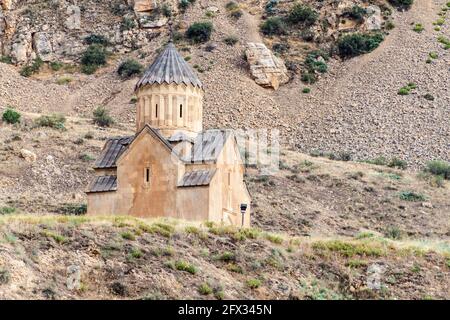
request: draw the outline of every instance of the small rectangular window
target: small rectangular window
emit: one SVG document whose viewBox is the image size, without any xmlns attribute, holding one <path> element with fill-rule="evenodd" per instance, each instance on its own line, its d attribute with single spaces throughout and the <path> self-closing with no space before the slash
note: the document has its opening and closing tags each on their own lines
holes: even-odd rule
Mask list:
<svg viewBox="0 0 450 320">
<path fill-rule="evenodd" d="M 150 181 L 150 168 L 146 168 L 145 171 L 145 179 L 146 183 L 149 183 Z"/>
<path fill-rule="evenodd" d="M 155 117 L 158 118 L 158 104 L 156 104 L 155 107 Z"/>
<path fill-rule="evenodd" d="M 180 105 L 180 118 L 184 117 L 183 116 L 183 107 L 181 103 Z"/>
</svg>

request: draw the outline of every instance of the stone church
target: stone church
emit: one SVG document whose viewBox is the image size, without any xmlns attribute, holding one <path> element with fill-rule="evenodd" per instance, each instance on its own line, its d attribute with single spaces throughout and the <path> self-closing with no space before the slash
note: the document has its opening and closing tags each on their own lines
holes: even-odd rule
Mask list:
<svg viewBox="0 0 450 320">
<path fill-rule="evenodd" d="M 250 226 L 250 196 L 243 178 L 244 166 L 234 134 L 231 130 L 211 130 L 203 131 L 202 125 L 203 111 L 203 85 L 193 70 L 178 52 L 173 43 L 169 42 L 137 83 L 135 89 L 137 100 L 136 133 L 131 136 L 109 138 L 94 166 L 95 176 L 87 189 L 88 207 L 88 214 L 127 215 L 142 217 L 170 217 L 194 221 L 212 221 L 226 224 Z"/>
</svg>

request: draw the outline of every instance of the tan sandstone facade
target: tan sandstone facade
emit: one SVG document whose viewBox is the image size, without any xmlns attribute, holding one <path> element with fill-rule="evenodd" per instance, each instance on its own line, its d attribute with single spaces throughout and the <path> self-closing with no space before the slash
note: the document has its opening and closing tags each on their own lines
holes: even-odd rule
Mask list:
<svg viewBox="0 0 450 320">
<path fill-rule="evenodd" d="M 203 105 L 203 91 L 202 84 L 193 71 L 176 50 L 173 44 L 169 43 L 165 49 L 156 59 L 136 86 L 137 105 L 136 132 L 135 136 L 111 138 L 107 141 L 103 150 L 94 167 L 96 174 L 88 189 L 88 214 L 123 215 L 131 215 L 141 217 L 170 217 L 194 221 L 212 221 L 226 224 L 250 226 L 250 196 L 243 178 L 245 168 L 233 132 L 229 130 L 214 130 L 202 131 Z M 247 206 L 245 213 L 241 212 L 242 205 Z"/>
</svg>

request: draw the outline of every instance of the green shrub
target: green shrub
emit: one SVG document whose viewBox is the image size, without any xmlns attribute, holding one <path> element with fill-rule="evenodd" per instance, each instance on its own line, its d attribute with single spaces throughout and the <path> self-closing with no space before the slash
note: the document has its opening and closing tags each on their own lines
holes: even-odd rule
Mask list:
<svg viewBox="0 0 450 320">
<path fill-rule="evenodd" d="M 301 81 L 307 84 L 312 84 L 316 82 L 317 81 L 317 77 L 316 76 L 313 72 L 307 71 L 303 73 L 302 73 L 301 77 Z"/>
<path fill-rule="evenodd" d="M 123 78 L 129 78 L 135 75 L 139 75 L 142 71 L 143 70 L 143 66 L 137 61 L 133 59 L 128 59 L 123 62 L 120 65 L 117 71 L 119 75 Z"/>
<path fill-rule="evenodd" d="M 399 196 L 401 200 L 417 202 L 415 201 L 425 201 L 426 199 L 426 197 L 424 195 L 410 191 L 402 191 Z"/>
<path fill-rule="evenodd" d="M 35 59 L 34 59 L 32 63 L 23 67 L 20 72 L 20 76 L 21 75 L 25 77 L 29 77 L 33 74 L 38 72 L 44 63 L 39 57 Z"/>
<path fill-rule="evenodd" d="M 270 17 L 262 23 L 260 27 L 261 32 L 266 35 L 281 35 L 286 34 L 287 30 L 286 29 L 286 25 L 284 21 L 281 17 Z"/>
<path fill-rule="evenodd" d="M 210 286 L 206 283 L 203 283 L 199 286 L 198 291 L 199 293 L 203 295 L 208 295 L 212 293 L 213 291 Z"/>
<path fill-rule="evenodd" d="M 450 48 L 450 40 L 442 35 L 438 37 L 438 42 L 442 43 L 444 45 L 444 49 L 446 49 L 446 50 Z"/>
<path fill-rule="evenodd" d="M 110 126 L 115 122 L 109 114 L 109 111 L 107 110 L 103 107 L 99 106 L 93 112 L 93 122 L 98 125 L 102 127 L 108 127 Z"/>
<path fill-rule="evenodd" d="M 91 44 L 83 54 L 81 58 L 81 63 L 83 66 L 82 71 L 87 74 L 92 74 L 97 70 L 99 66 L 105 65 L 107 62 L 107 58 L 108 54 L 104 46 L 97 44 Z"/>
<path fill-rule="evenodd" d="M 171 6 L 167 3 L 164 3 L 161 8 L 161 10 L 164 16 L 169 18 L 170 17 L 172 16 L 172 10 Z"/>
<path fill-rule="evenodd" d="M 49 67 L 50 65 L 50 68 L 54 71 L 58 71 L 65 65 L 61 62 L 55 61 L 54 62 L 50 62 Z"/>
<path fill-rule="evenodd" d="M 197 272 L 197 270 L 195 266 L 190 264 L 189 263 L 182 260 L 179 260 L 175 262 L 175 265 L 174 265 L 177 270 L 184 271 L 188 272 L 192 274 L 196 274 Z"/>
<path fill-rule="evenodd" d="M 125 31 L 130 30 L 136 27 L 136 23 L 134 19 L 126 17 L 123 17 L 122 23 L 121 25 L 121 29 Z"/>
<path fill-rule="evenodd" d="M 305 87 L 304 89 L 303 87 L 302 93 L 306 94 L 310 93 L 311 89 L 307 87 Z"/>
<path fill-rule="evenodd" d="M 10 273 L 9 271 L 2 268 L 0 268 L 0 284 L 8 284 L 10 280 Z"/>
<path fill-rule="evenodd" d="M 385 236 L 388 238 L 395 240 L 401 240 L 402 236 L 402 232 L 401 231 L 398 227 L 394 226 L 393 227 L 389 227 L 385 232 Z"/>
<path fill-rule="evenodd" d="M 44 115 L 40 117 L 35 120 L 35 124 L 40 127 L 48 127 L 56 129 L 60 129 L 64 130 L 65 128 L 64 123 L 65 125 L 66 118 L 61 114 L 54 114 L 56 113 L 48 115 Z"/>
<path fill-rule="evenodd" d="M 12 64 L 12 60 L 11 56 L 4 56 L 0 55 L 0 63 L 11 64 Z"/>
<path fill-rule="evenodd" d="M 178 7 L 181 11 L 185 12 L 184 11 L 190 6 L 191 2 L 187 0 L 180 0 L 178 3 Z"/>
<path fill-rule="evenodd" d="M 326 73 L 328 68 L 326 62 L 329 58 L 329 56 L 324 52 L 320 50 L 316 50 L 308 53 L 306 58 L 305 60 L 305 64 L 309 72 L 313 74 L 317 71 L 317 72 L 322 73 Z"/>
<path fill-rule="evenodd" d="M 251 278 L 253 279 L 248 279 L 246 282 L 246 284 L 249 288 L 254 289 L 259 288 L 261 285 L 261 281 L 259 279 Z"/>
<path fill-rule="evenodd" d="M 8 108 L 3 112 L 2 117 L 2 121 L 7 123 L 10 124 L 20 123 L 21 114 L 10 107 L 6 107 Z"/>
<path fill-rule="evenodd" d="M 135 240 L 135 236 L 132 232 L 128 231 L 123 231 L 125 232 L 121 232 L 120 235 L 123 239 L 127 240 L 131 240 L 131 241 Z"/>
<path fill-rule="evenodd" d="M 398 168 L 399 169 L 403 169 L 403 170 L 407 168 L 407 162 L 398 158 L 394 157 L 395 158 L 392 158 L 388 164 L 388 167 Z"/>
<path fill-rule="evenodd" d="M 389 0 L 389 4 L 390 3 L 394 6 L 400 8 L 406 8 L 406 9 L 410 8 L 414 1 L 415 0 Z"/>
<path fill-rule="evenodd" d="M 265 6 L 265 12 L 269 14 L 273 14 L 275 11 L 275 7 L 278 5 L 279 1 L 277 0 L 268 0 L 268 1 Z"/>
<path fill-rule="evenodd" d="M 235 2 L 233 1 L 228 2 L 225 6 L 225 7 L 228 11 L 232 11 L 238 9 L 239 9 L 239 5 Z"/>
<path fill-rule="evenodd" d="M 293 24 L 300 24 L 300 23 L 304 25 L 309 26 L 314 24 L 318 18 L 319 14 L 309 6 L 301 4 L 297 4 L 293 6 L 293 7 L 290 11 L 287 18 L 290 23 Z"/>
<path fill-rule="evenodd" d="M 429 101 L 434 101 L 434 99 L 435 99 L 433 95 L 429 93 L 428 93 L 424 95 L 424 98 Z"/>
<path fill-rule="evenodd" d="M 418 33 L 420 33 L 424 30 L 424 26 L 422 24 L 418 23 L 414 25 L 413 30 L 414 31 Z"/>
<path fill-rule="evenodd" d="M 195 43 L 202 43 L 207 41 L 210 39 L 212 31 L 213 31 L 213 26 L 211 22 L 195 22 L 187 29 L 186 33 L 186 37 L 191 40 Z"/>
<path fill-rule="evenodd" d="M 378 33 L 374 34 L 369 34 L 353 33 L 355 34 L 346 35 L 340 38 L 337 43 L 339 55 L 342 57 L 351 57 L 359 55 L 370 52 L 377 48 L 384 38 L 382 34 Z"/>
<path fill-rule="evenodd" d="M 430 173 L 434 175 L 441 176 L 445 179 L 450 180 L 450 163 L 448 162 L 438 160 L 434 160 L 427 163 L 425 171 Z"/>
<path fill-rule="evenodd" d="M 16 211 L 16 208 L 12 207 L 5 206 L 1 207 L 0 208 L 0 215 L 12 214 L 13 213 Z"/>
<path fill-rule="evenodd" d="M 437 59 L 438 57 L 438 53 L 436 52 L 430 52 L 429 55 L 429 57 L 433 59 Z"/>
<path fill-rule="evenodd" d="M 138 259 L 142 257 L 143 257 L 143 255 L 142 251 L 138 248 L 133 248 L 130 253 L 130 257 L 135 258 L 133 259 Z"/>
<path fill-rule="evenodd" d="M 88 45 L 93 45 L 95 44 L 103 46 L 107 46 L 109 43 L 109 42 L 106 37 L 102 36 L 103 35 L 91 34 L 84 39 L 84 42 Z"/>
<path fill-rule="evenodd" d="M 351 18 L 356 20 L 359 22 L 363 22 L 364 20 L 364 18 L 367 13 L 366 9 L 361 7 L 357 5 L 354 5 L 351 9 L 346 11 L 345 14 Z"/>
<path fill-rule="evenodd" d="M 238 41 L 238 38 L 235 36 L 229 36 L 224 39 L 224 43 L 230 46 L 234 46 Z"/>
<path fill-rule="evenodd" d="M 87 204 L 81 203 L 66 203 L 60 208 L 61 213 L 68 215 L 83 215 L 87 213 Z"/>
</svg>

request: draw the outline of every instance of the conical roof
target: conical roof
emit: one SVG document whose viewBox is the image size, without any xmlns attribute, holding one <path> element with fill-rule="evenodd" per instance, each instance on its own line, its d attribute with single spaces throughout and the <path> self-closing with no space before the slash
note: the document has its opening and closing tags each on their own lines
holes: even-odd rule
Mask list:
<svg viewBox="0 0 450 320">
<path fill-rule="evenodd" d="M 180 84 L 190 84 L 202 88 L 202 84 L 198 77 L 190 66 L 178 52 L 174 44 L 170 41 L 161 53 L 160 53 L 155 60 L 145 72 L 143 76 L 138 82 L 135 87 L 135 91 L 142 86 L 149 84 L 160 84 L 165 83 L 169 84 L 173 83 Z"/>
</svg>

